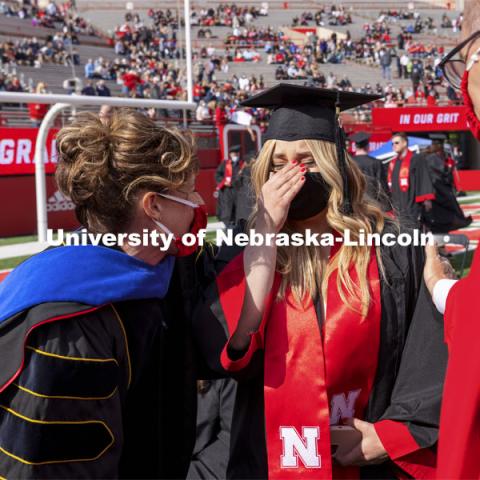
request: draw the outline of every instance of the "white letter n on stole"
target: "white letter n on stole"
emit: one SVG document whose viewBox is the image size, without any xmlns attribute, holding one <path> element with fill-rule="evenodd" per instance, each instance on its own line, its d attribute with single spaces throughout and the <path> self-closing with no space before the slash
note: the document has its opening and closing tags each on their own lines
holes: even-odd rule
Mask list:
<svg viewBox="0 0 480 480">
<path fill-rule="evenodd" d="M 295 427 L 290 427 L 282 426 L 280 429 L 280 435 L 283 445 L 283 454 L 280 459 L 281 468 L 298 468 L 299 457 L 306 468 L 321 468 L 321 457 L 318 453 L 317 442 L 320 437 L 320 427 L 302 427 L 302 436 L 300 436 Z"/>
</svg>

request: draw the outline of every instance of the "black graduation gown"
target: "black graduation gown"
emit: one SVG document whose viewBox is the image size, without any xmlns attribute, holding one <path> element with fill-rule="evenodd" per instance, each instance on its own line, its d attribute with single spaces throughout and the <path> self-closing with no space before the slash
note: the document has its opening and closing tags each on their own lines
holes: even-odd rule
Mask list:
<svg viewBox="0 0 480 480">
<path fill-rule="evenodd" d="M 197 430 L 197 437 L 190 466 L 187 477 L 189 479 L 225 479 L 230 449 L 230 436 L 236 389 L 236 381 L 231 378 L 207 381 L 207 391 L 198 393 Z"/>
<path fill-rule="evenodd" d="M 387 280 L 381 280 L 381 303 L 382 307 L 379 357 L 375 381 L 364 417 L 365 421 L 374 422 L 387 419 L 401 422 L 405 425 L 418 446 L 422 448 L 434 450 L 437 442 L 441 397 L 447 358 L 447 351 L 443 341 L 443 318 L 435 309 L 422 278 L 424 257 L 422 248 L 395 247 L 381 249 L 381 259 Z M 268 478 L 264 418 L 263 352 L 259 350 L 254 353 L 249 368 L 240 373 L 232 427 L 230 459 L 226 478 Z M 224 315 L 220 304 L 216 283 L 206 293 L 203 307 L 199 308 L 194 318 L 195 338 L 211 369 L 221 374 L 226 374 L 221 365 L 220 356 L 229 336 Z M 361 468 L 361 478 L 395 478 L 395 465 L 390 460 L 380 465 Z M 219 256 L 231 256 L 225 251 L 220 250 Z"/>
<path fill-rule="evenodd" d="M 456 198 L 452 175 L 446 170 L 444 157 L 435 153 L 430 153 L 425 159 L 427 163 L 435 192 L 435 199 L 432 204 L 432 210 L 429 212 L 424 212 L 424 220 L 433 233 L 446 233 L 453 230 L 465 227 L 471 223 L 471 218 L 466 218 Z"/>
<path fill-rule="evenodd" d="M 243 220 L 248 220 L 254 206 L 255 198 L 251 181 L 251 167 L 246 164 L 239 174 L 234 184 L 235 196 L 235 224 Z"/>
<path fill-rule="evenodd" d="M 195 439 L 196 402 L 196 367 L 190 320 L 197 290 L 202 281 L 191 256 L 177 260 L 167 296 L 161 299 L 144 299 L 123 301 L 97 306 L 68 302 L 42 303 L 13 316 L 0 324 L 0 387 L 7 386 L 0 395 L 0 478 L 186 478 Z M 9 384 L 13 372 L 22 372 Z M 63 426 L 51 422 L 59 420 L 67 421 Z M 26 342 L 25 359 L 22 364 L 24 340 Z"/>
<path fill-rule="evenodd" d="M 386 176 L 386 172 L 381 161 L 368 155 L 355 155 L 353 158 L 362 172 L 366 176 L 367 182 L 367 191 L 372 199 L 377 200 L 385 211 L 389 211 L 391 208 L 390 202 L 388 196 L 389 191 Z"/>
<path fill-rule="evenodd" d="M 232 164 L 232 179 L 230 187 L 226 186 L 222 188 L 218 191 L 216 214 L 219 220 L 226 224 L 227 226 L 235 223 L 236 193 L 234 188 L 234 184 L 238 176 L 242 163 L 240 160 Z M 215 180 L 218 186 L 224 179 L 225 173 L 225 161 L 222 161 L 217 168 L 215 175 Z"/>
<path fill-rule="evenodd" d="M 411 159 L 409 177 L 409 188 L 405 193 L 400 189 L 399 174 L 403 160 L 396 161 L 392 174 L 391 195 L 392 204 L 402 224 L 407 227 L 416 228 L 419 224 L 419 219 L 422 213 L 422 208 L 421 203 L 426 200 L 434 200 L 434 189 L 424 157 L 418 154 L 414 154 Z"/>
</svg>

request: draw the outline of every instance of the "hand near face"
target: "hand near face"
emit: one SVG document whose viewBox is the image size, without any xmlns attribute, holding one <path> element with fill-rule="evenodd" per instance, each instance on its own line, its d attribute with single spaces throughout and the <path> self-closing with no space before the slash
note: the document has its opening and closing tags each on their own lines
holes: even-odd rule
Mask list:
<svg viewBox="0 0 480 480">
<path fill-rule="evenodd" d="M 304 184 L 304 175 L 306 168 L 299 165 L 297 161 L 287 163 L 282 169 L 277 172 L 272 174 L 268 181 L 263 185 L 259 201 L 259 209 L 257 217 L 257 228 L 261 230 L 263 226 L 269 231 L 278 233 L 285 222 L 291 202 Z"/>
<path fill-rule="evenodd" d="M 362 435 L 361 440 L 347 453 L 335 455 L 335 460 L 342 466 L 361 466 L 378 464 L 382 463 L 388 459 L 388 455 L 380 440 L 372 423 L 367 422 L 354 418 L 344 420 L 344 424 L 352 427 L 359 431 Z"/>
</svg>

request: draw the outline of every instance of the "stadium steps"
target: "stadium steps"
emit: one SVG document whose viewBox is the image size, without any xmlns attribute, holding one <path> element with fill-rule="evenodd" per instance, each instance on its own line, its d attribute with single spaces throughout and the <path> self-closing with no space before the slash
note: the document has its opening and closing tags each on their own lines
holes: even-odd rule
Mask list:
<svg viewBox="0 0 480 480">
<path fill-rule="evenodd" d="M 319 8 L 319 4 L 318 0 L 267 0 L 269 7 L 269 11 L 274 10 L 283 10 L 288 11 L 294 9 L 302 9 L 310 11 Z M 105 10 L 118 10 L 119 2 L 115 1 L 91 0 L 77 0 L 77 8 L 82 12 L 90 10 L 102 9 Z M 380 3 L 372 0 L 351 0 L 347 3 L 357 9 L 378 9 Z M 134 4 L 137 10 L 153 8 L 158 9 L 160 4 L 153 0 L 136 0 Z M 422 2 L 415 2 L 415 8 L 419 10 L 440 8 L 432 2 L 426 1 Z M 252 6 L 259 7 L 262 0 L 238 0 L 233 3 L 242 6 Z M 178 4 L 177 0 L 162 0 L 161 4 L 161 8 L 165 9 L 169 8 L 173 10 L 177 8 Z M 398 1 L 391 0 L 381 1 L 382 8 L 398 9 L 399 5 Z M 198 9 L 206 4 L 206 0 L 198 2 Z M 214 4 L 225 3 L 232 3 L 218 0 Z M 285 3 L 289 5 L 285 9 Z"/>
<path fill-rule="evenodd" d="M 331 70 L 339 81 L 345 74 L 355 86 L 362 86 L 367 82 L 374 84 L 381 80 L 380 69 L 376 66 L 370 66 L 360 63 L 350 61 L 343 64 L 320 64 L 320 69 L 326 77 Z M 290 9 L 281 9 L 282 1 L 269 1 L 270 13 L 269 17 L 259 17 L 254 23 L 255 27 L 271 25 L 277 28 L 283 25 L 291 25 L 292 17 L 300 14 L 305 10 L 314 11 L 320 7 L 313 2 L 289 2 Z M 17 71 L 24 74 L 26 79 L 32 78 L 33 82 L 46 81 L 51 91 L 57 93 L 64 93 L 62 82 L 72 76 L 71 67 L 47 64 L 40 69 L 22 66 L 17 67 Z M 354 8 L 352 15 L 354 23 L 346 26 L 332 27 L 339 32 L 350 31 L 354 39 L 362 35 L 364 23 L 377 19 L 380 10 L 389 8 L 389 5 L 382 2 L 358 2 L 352 1 L 351 4 Z M 120 25 L 124 14 L 123 3 L 78 0 L 79 10 L 83 11 L 90 7 L 94 9 L 81 14 L 92 20 L 95 25 L 106 30 L 106 26 L 103 22 L 105 15 L 112 17 L 110 21 Z M 230 62 L 228 75 L 221 72 L 215 72 L 215 78 L 220 81 L 228 80 L 233 75 L 263 75 L 266 87 L 271 86 L 276 82 L 274 76 L 276 65 L 265 64 L 266 55 L 259 49 L 263 59 L 262 63 L 240 63 Z M 76 74 L 83 80 L 84 66 L 88 59 L 102 56 L 109 59 L 115 58 L 114 49 L 82 43 L 74 48 L 80 53 L 81 65 L 75 67 Z M 196 33 L 199 27 L 193 27 L 192 32 L 195 47 L 212 44 L 220 55 L 225 51 L 222 39 L 229 33 L 229 27 L 211 27 L 212 33 L 218 39 L 206 40 L 198 40 Z M 31 26 L 28 20 L 15 19 L 9 18 L 7 24 L 13 20 L 25 26 L 25 32 L 22 36 L 33 34 L 40 38 L 39 32 L 46 30 L 48 34 L 53 34 L 54 30 Z M 422 11 L 422 15 L 431 15 L 438 24 L 444 11 L 416 2 L 415 6 Z M 120 93 L 121 88 L 113 81 L 106 82 L 114 95 Z M 410 86 L 410 81 L 393 79 L 392 83 L 396 86 Z M 396 35 L 400 29 L 400 24 L 406 24 L 410 21 L 404 21 L 392 26 L 392 35 Z M 1 35 L 6 17 L 0 17 L 0 40 L 11 37 Z M 176 9 L 176 2 L 162 2 L 162 8 L 170 7 Z M 107 10 L 109 5 L 115 5 L 117 9 L 115 16 Z M 451 31 L 440 30 L 444 33 L 455 42 L 455 37 Z M 143 4 L 135 2 L 136 10 L 140 10 Z M 146 12 L 142 12 L 142 18 L 148 23 Z M 434 38 L 428 38 L 428 43 L 439 41 Z M 453 17 L 454 13 L 449 11 L 449 17 Z M 239 4 L 250 4 L 240 0 Z M 392 65 L 393 74 L 397 68 Z M 420 40 L 425 37 L 421 36 L 415 36 Z M 183 31 L 178 36 L 182 37 Z M 257 0 L 256 5 L 261 4 Z"/>
<path fill-rule="evenodd" d="M 8 17 L 4 15 L 0 15 L 0 34 L 6 35 L 10 37 L 35 37 L 42 39 L 54 34 L 58 31 L 62 31 L 61 25 L 57 23 L 57 28 L 48 28 L 33 26 L 30 19 L 21 19 L 17 17 Z M 77 34 L 81 44 L 101 47 L 109 44 L 105 37 L 98 37 L 81 34 Z"/>
</svg>

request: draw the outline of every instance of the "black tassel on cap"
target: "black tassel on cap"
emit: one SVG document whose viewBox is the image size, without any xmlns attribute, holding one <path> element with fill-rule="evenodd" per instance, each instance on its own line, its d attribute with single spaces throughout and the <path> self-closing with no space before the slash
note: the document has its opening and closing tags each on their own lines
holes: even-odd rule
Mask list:
<svg viewBox="0 0 480 480">
<path fill-rule="evenodd" d="M 338 91 L 335 106 L 335 142 L 337 153 L 339 171 L 342 176 L 343 182 L 343 198 L 342 213 L 346 215 L 352 215 L 353 211 L 348 176 L 348 168 L 345 155 L 345 137 L 343 129 L 340 124 L 340 114 L 341 110 L 340 99 L 340 91 Z"/>
</svg>

